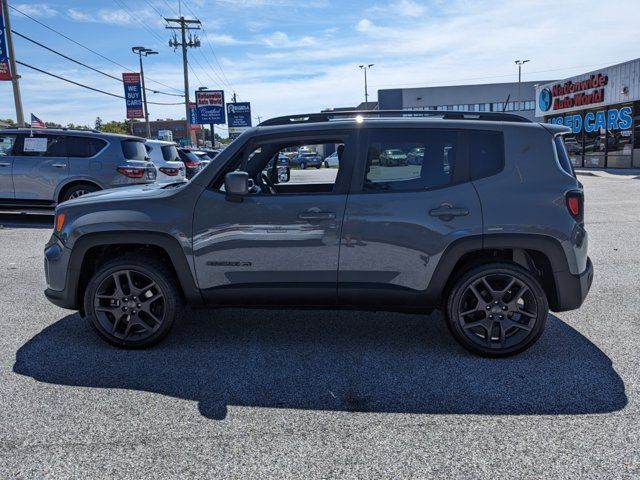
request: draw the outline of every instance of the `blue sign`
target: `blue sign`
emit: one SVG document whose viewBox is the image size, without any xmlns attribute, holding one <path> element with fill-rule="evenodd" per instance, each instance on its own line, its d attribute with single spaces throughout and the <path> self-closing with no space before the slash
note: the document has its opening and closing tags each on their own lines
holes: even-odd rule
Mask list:
<svg viewBox="0 0 640 480">
<path fill-rule="evenodd" d="M 198 127 L 196 102 L 190 102 L 189 105 L 189 121 L 192 130 L 197 128 Z"/>
<path fill-rule="evenodd" d="M 8 62 L 8 56 L 6 48 L 5 31 L 4 20 L 3 16 L 2 9 L 0 8 L 0 80 L 11 80 L 11 75 Z M 5 0 L 0 0 L 0 7 L 1 7 L 2 3 Z"/>
<path fill-rule="evenodd" d="M 540 110 L 546 112 L 551 108 L 552 104 L 552 93 L 549 88 L 545 88 L 540 91 L 538 103 Z"/>
<path fill-rule="evenodd" d="M 239 136 L 252 125 L 250 102 L 239 102 L 237 103 L 231 103 L 227 104 L 227 114 L 229 133 L 229 137 L 233 140 Z"/>
<path fill-rule="evenodd" d="M 197 111 L 197 123 L 202 124 L 224 124 L 226 123 L 224 95 L 224 90 L 199 90 L 195 92 Z"/>
<path fill-rule="evenodd" d="M 139 73 L 122 73 L 126 105 L 126 118 L 144 118 L 142 92 Z"/>
<path fill-rule="evenodd" d="M 579 114 L 555 117 L 548 120 L 548 123 L 563 125 L 571 128 L 573 133 L 578 133 L 583 130 L 588 133 L 607 130 L 611 131 L 616 130 L 626 130 L 631 128 L 633 124 L 632 107 L 624 107 L 620 109 L 613 108 L 594 112 L 590 111 L 585 114 L 584 117 Z"/>
</svg>

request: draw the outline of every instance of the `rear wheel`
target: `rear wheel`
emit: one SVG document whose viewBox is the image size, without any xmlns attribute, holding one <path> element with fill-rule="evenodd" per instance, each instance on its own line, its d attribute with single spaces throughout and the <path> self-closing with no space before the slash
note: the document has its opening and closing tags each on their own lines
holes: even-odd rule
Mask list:
<svg viewBox="0 0 640 480">
<path fill-rule="evenodd" d="M 470 351 L 484 356 L 503 357 L 521 352 L 533 345 L 543 332 L 548 313 L 548 302 L 545 294 L 537 279 L 526 270 L 518 265 L 506 263 L 494 263 L 479 266 L 464 274 L 454 285 L 450 293 L 447 304 L 447 319 L 449 328 L 458 342 Z"/>
<path fill-rule="evenodd" d="M 169 331 L 178 313 L 181 301 L 177 284 L 172 273 L 161 262 L 149 257 L 135 259 L 125 257 L 107 263 L 98 269 L 91 279 L 85 291 L 84 306 L 87 317 L 91 324 L 106 341 L 118 346 L 128 348 L 141 348 L 150 346 L 160 341 Z"/>
<path fill-rule="evenodd" d="M 97 186 L 92 184 L 86 183 L 82 183 L 75 185 L 66 190 L 62 197 L 61 201 L 66 201 L 72 199 L 78 198 L 86 194 L 101 190 Z"/>
<path fill-rule="evenodd" d="M 300 169 L 304 169 L 302 170 L 306 169 L 306 164 L 303 162 L 301 162 L 300 165 Z"/>
</svg>

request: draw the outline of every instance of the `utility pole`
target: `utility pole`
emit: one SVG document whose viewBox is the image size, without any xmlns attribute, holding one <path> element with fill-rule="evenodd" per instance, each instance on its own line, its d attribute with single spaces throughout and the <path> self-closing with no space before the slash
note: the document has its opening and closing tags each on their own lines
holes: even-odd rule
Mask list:
<svg viewBox="0 0 640 480">
<path fill-rule="evenodd" d="M 191 133 L 189 99 L 188 59 L 187 58 L 187 47 L 194 48 L 200 47 L 200 41 L 196 34 L 193 38 L 190 33 L 188 43 L 186 31 L 191 30 L 199 30 L 201 24 L 200 20 L 186 19 L 182 16 L 177 19 L 166 18 L 164 19 L 169 25 L 165 28 L 173 30 L 181 30 L 181 42 L 178 42 L 175 36 L 169 41 L 169 46 L 174 48 L 182 47 L 182 51 L 184 78 L 185 100 L 185 120 L 186 134 L 191 140 Z M 170 26 L 176 24 L 180 26 Z"/>
<path fill-rule="evenodd" d="M 146 127 L 146 138 L 150 138 L 151 136 L 148 107 L 147 106 L 147 100 L 145 83 L 143 65 L 142 57 L 150 55 L 158 54 L 158 52 L 146 48 L 141 46 L 135 46 L 137 47 L 132 47 L 132 51 L 140 56 L 139 57 L 140 70 L 141 78 L 142 88 Z"/>
<path fill-rule="evenodd" d="M 515 60 L 514 64 L 518 65 L 518 107 L 516 110 L 520 111 L 521 109 L 521 75 L 522 65 L 523 65 L 531 60 L 526 59 L 528 60 Z"/>
<path fill-rule="evenodd" d="M 25 126 L 19 82 L 20 76 L 17 71 L 14 48 L 12 38 L 8 0 L 0 0 L 2 4 L 2 12 L 4 19 L 5 29 L 5 33 L 9 58 L 9 63 L 11 75 L 11 79 L 13 90 L 16 113 L 16 119 L 18 126 Z"/>
</svg>

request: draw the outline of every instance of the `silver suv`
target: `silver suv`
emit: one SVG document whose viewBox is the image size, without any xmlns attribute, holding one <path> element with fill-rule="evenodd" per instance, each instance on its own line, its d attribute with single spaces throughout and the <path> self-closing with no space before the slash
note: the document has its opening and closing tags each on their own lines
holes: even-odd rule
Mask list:
<svg viewBox="0 0 640 480">
<path fill-rule="evenodd" d="M 0 129 L 0 206 L 47 207 L 95 191 L 116 187 L 155 182 L 157 172 L 155 166 L 148 160 L 143 138 L 84 130 L 56 129 L 37 130 L 23 129 Z"/>
</svg>

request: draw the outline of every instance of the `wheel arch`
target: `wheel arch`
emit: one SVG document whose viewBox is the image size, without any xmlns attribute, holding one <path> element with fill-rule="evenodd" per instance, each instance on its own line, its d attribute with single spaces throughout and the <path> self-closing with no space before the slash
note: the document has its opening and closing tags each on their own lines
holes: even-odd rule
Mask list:
<svg viewBox="0 0 640 480">
<path fill-rule="evenodd" d="M 521 266 L 536 276 L 547 296 L 551 310 L 558 311 L 563 310 L 560 299 L 560 273 L 566 274 L 569 270 L 568 263 L 560 242 L 550 236 L 525 234 L 493 234 L 462 238 L 449 245 L 440 259 L 427 290 L 429 301 L 435 305 L 441 305 L 445 302 L 452 285 L 466 272 L 479 265 L 494 262 L 510 262 Z"/>
<path fill-rule="evenodd" d="M 67 179 L 62 183 L 58 187 L 55 196 L 56 203 L 61 203 L 64 195 L 69 189 L 77 185 L 84 184 L 88 184 L 92 185 L 96 187 L 100 190 L 104 190 L 104 187 L 94 180 L 76 177 L 76 178 Z"/>
<path fill-rule="evenodd" d="M 78 309 L 82 309 L 82 300 L 86 286 L 91 276 L 100 265 L 109 260 L 130 253 L 143 253 L 159 256 L 175 274 L 178 283 L 187 302 L 193 305 L 202 305 L 202 297 L 196 283 L 186 255 L 178 240 L 168 234 L 157 232 L 112 231 L 106 232 L 87 234 L 79 238 L 74 242 L 67 271 L 67 287 L 72 297 L 70 302 Z"/>
</svg>

